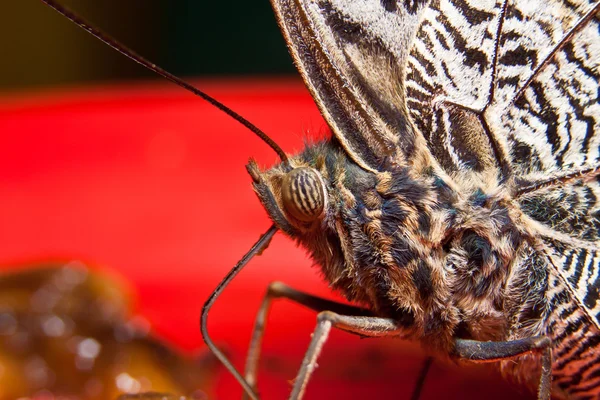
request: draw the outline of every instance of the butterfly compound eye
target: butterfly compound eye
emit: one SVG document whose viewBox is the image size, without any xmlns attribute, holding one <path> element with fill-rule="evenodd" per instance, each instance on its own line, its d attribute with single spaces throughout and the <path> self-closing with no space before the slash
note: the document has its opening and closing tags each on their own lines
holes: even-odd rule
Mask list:
<svg viewBox="0 0 600 400">
<path fill-rule="evenodd" d="M 322 182 L 318 172 L 310 168 L 300 167 L 294 169 L 285 175 L 282 185 L 282 190 L 283 204 L 286 212 L 287 212 L 300 221 L 307 222 L 313 221 L 319 217 L 323 211 L 325 200 Z"/>
</svg>

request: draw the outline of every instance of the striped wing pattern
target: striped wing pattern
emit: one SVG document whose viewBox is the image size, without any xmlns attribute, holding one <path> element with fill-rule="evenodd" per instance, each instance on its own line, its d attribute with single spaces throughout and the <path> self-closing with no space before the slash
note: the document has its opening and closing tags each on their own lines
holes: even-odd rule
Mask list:
<svg viewBox="0 0 600 400">
<path fill-rule="evenodd" d="M 587 246 L 597 244 L 600 239 L 600 185 L 597 177 L 585 180 L 581 179 L 565 186 L 554 186 L 528 194 L 519 198 L 519 204 L 522 210 L 533 219 L 561 235 L 562 240 L 575 239 L 585 241 Z"/>
<path fill-rule="evenodd" d="M 545 238 L 551 253 L 552 262 L 557 264 L 556 266 L 560 268 L 562 275 L 566 280 L 570 289 L 577 294 L 578 299 L 589 313 L 594 317 L 597 322 L 600 318 L 600 303 L 599 299 L 600 295 L 598 288 L 600 288 L 600 251 L 592 246 L 587 246 L 582 243 L 578 246 L 574 245 L 568 245 L 561 241 L 550 238 Z"/>
<path fill-rule="evenodd" d="M 598 347 L 600 343 L 600 334 L 596 324 L 590 323 L 590 315 L 597 322 L 599 318 L 600 306 L 598 299 L 598 289 L 600 282 L 600 251 L 585 245 L 578 246 L 566 245 L 562 242 L 551 238 L 544 238 L 549 253 L 546 259 L 551 269 L 559 270 L 562 274 L 551 274 L 549 288 L 546 296 L 548 303 L 547 325 L 545 330 L 552 336 L 554 343 L 553 355 L 554 359 L 553 368 L 554 384 L 568 391 L 573 398 L 592 399 L 597 398 L 600 385 L 600 363 L 598 359 Z"/>
<path fill-rule="evenodd" d="M 546 330 L 552 337 L 554 343 L 553 356 L 555 360 L 553 364 L 553 382 L 559 387 L 563 388 L 570 393 L 572 397 L 593 399 L 597 397 L 600 384 L 600 364 L 598 360 L 597 348 L 600 343 L 600 337 L 597 327 L 589 323 L 589 316 L 571 293 L 570 282 L 574 281 L 575 276 L 569 277 L 569 282 L 565 282 L 561 276 L 553 275 L 550 279 L 546 296 L 548 303 L 547 325 Z M 589 259 L 597 270 L 597 251 L 593 251 L 593 260 Z M 552 259 L 546 258 L 547 262 L 552 262 Z M 561 268 L 558 264 L 553 268 Z"/>
<path fill-rule="evenodd" d="M 556 387 L 563 389 L 573 398 L 596 399 L 600 383 L 600 363 L 598 362 L 597 347 L 600 342 L 600 337 L 597 327 L 589 322 L 589 317 L 572 293 L 571 283 L 577 280 L 596 279 L 596 276 L 578 277 L 574 273 L 574 255 L 585 256 L 586 252 L 579 249 L 570 248 L 567 262 L 571 275 L 567 282 L 562 275 L 550 273 L 553 269 L 557 269 L 558 265 L 552 265 L 552 257 L 526 245 L 517 268 L 523 272 L 514 286 L 518 289 L 511 293 L 505 306 L 508 314 L 519 316 L 519 321 L 513 325 L 508 337 L 512 339 L 544 333 L 551 336 L 553 340 L 553 381 Z M 531 387 L 536 387 L 538 374 L 531 371 L 539 371 L 539 360 L 525 357 L 517 363 L 510 361 L 503 362 L 501 366 L 502 371 L 510 376 L 528 380 Z M 596 250 L 590 261 L 597 270 Z M 541 318 L 531 318 L 532 314 L 541 314 Z M 556 390 L 552 393 L 560 398 L 560 390 Z M 546 238 L 545 242 L 552 242 L 552 239 Z M 531 303 L 531 298 L 536 299 L 535 303 Z"/>
<path fill-rule="evenodd" d="M 598 129 L 600 124 L 597 83 L 600 76 L 600 52 L 598 2 L 575 1 L 569 2 L 547 1 L 434 1 L 426 12 L 413 45 L 407 69 L 407 103 L 413 119 L 427 139 L 433 154 L 448 172 L 469 169 L 480 170 L 495 166 L 488 161 L 491 154 L 499 161 L 499 167 L 510 165 L 519 172 L 550 171 L 560 169 L 597 165 L 600 160 Z"/>
<path fill-rule="evenodd" d="M 407 105 L 415 124 L 425 137 L 433 154 L 443 168 L 450 173 L 468 170 L 480 171 L 498 167 L 489 136 L 495 133 L 485 129 L 482 111 L 488 105 L 493 86 L 495 56 L 502 4 L 488 1 L 457 2 L 437 1 L 432 2 L 421 23 L 412 47 L 406 71 Z"/>
<path fill-rule="evenodd" d="M 500 61 L 506 60 L 507 68 L 499 70 L 496 102 L 489 110 L 488 115 L 507 138 L 512 160 L 517 170 L 525 172 L 563 170 L 597 165 L 600 160 L 600 110 L 598 84 L 600 77 L 600 11 L 597 2 L 576 1 L 572 2 L 541 1 L 534 7 L 529 6 L 518 9 L 510 7 L 505 25 L 507 38 L 499 56 Z M 530 2 L 521 2 L 527 6 Z"/>
</svg>

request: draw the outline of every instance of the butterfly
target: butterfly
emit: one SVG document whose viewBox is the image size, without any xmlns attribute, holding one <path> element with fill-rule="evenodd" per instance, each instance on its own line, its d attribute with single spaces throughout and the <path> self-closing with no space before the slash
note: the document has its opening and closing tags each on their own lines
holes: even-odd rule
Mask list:
<svg viewBox="0 0 600 400">
<path fill-rule="evenodd" d="M 556 396 L 595 398 L 600 392 L 600 366 L 595 355 L 599 337 L 598 179 L 600 158 L 598 87 L 600 53 L 599 22 L 600 2 L 412 1 L 273 0 L 274 11 L 297 67 L 334 136 L 331 140 L 307 146 L 299 155 L 287 156 L 268 138 L 255 131 L 280 155 L 282 163 L 263 172 L 253 161 L 247 166 L 256 192 L 274 224 L 223 281 L 205 305 L 201 319 L 204 339 L 241 383 L 249 397 L 256 398 L 256 374 L 267 308 L 273 298 L 285 297 L 318 311 L 317 326 L 290 395 L 301 399 L 329 333 L 333 327 L 363 336 L 393 336 L 417 341 L 444 357 L 475 362 L 497 362 L 504 373 L 538 389 L 538 399 Z M 225 286 L 253 256 L 263 251 L 279 229 L 308 250 L 331 287 L 356 305 L 339 304 L 303 293 L 280 283 L 271 285 L 258 317 L 244 377 L 211 342 L 206 326 L 208 311 Z"/>
<path fill-rule="evenodd" d="M 257 195 L 274 222 L 274 229 L 280 229 L 308 250 L 332 288 L 364 308 L 351 308 L 309 296 L 279 283 L 271 286 L 267 298 L 286 297 L 319 311 L 314 335 L 293 387 L 291 398 L 301 398 L 331 328 L 335 327 L 364 336 L 395 336 L 415 340 L 450 357 L 478 362 L 499 362 L 503 371 L 533 386 L 539 381 L 538 398 L 549 398 L 551 392 L 584 398 L 600 394 L 600 369 L 595 350 L 598 343 L 599 237 L 598 180 L 600 157 L 599 116 L 600 6 L 599 2 L 339 1 L 331 0 L 297 1 L 273 0 L 272 4 L 294 61 L 333 133 L 333 140 L 312 146 L 264 172 L 251 162 L 248 167 Z M 264 302 L 250 350 L 245 383 L 251 397 L 265 315 L 269 300 Z"/>
</svg>

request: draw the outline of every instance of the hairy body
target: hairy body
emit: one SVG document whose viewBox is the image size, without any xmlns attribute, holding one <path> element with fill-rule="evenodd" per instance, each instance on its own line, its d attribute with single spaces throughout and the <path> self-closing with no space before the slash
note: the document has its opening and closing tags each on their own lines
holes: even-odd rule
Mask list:
<svg viewBox="0 0 600 400">
<path fill-rule="evenodd" d="M 339 144 L 334 140 L 311 146 L 289 162 L 296 168 L 313 168 L 322 176 L 328 202 L 321 219 L 306 223 L 284 214 L 285 203 L 281 194 L 281 184 L 286 171 L 282 164 L 263 173 L 255 188 L 271 217 L 280 228 L 308 250 L 331 287 L 340 292 L 350 301 L 366 306 L 379 316 L 394 319 L 403 330 L 403 337 L 419 341 L 427 348 L 452 357 L 455 338 L 483 341 L 504 341 L 547 335 L 554 341 L 553 373 L 557 394 L 597 393 L 597 380 L 582 380 L 579 365 L 584 360 L 590 366 L 581 373 L 591 374 L 599 367 L 594 350 L 586 347 L 600 339 L 599 333 L 589 318 L 575 304 L 560 274 L 552 269 L 537 231 L 538 223 L 522 210 L 531 212 L 530 204 L 513 198 L 518 182 L 502 183 L 477 175 L 455 178 L 460 185 L 450 187 L 427 166 L 411 169 L 387 164 L 379 174 L 365 171 L 348 158 Z M 526 355 L 519 364 L 509 361 L 501 364 L 503 372 L 534 387 L 538 380 L 540 365 L 538 356 Z M 252 162 L 248 168 L 253 175 L 261 174 Z M 581 341 L 574 346 L 573 332 Z"/>
</svg>

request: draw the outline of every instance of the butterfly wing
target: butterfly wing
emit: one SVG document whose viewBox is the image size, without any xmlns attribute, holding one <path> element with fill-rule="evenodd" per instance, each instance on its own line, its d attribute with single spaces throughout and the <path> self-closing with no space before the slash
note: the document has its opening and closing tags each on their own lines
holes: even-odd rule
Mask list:
<svg viewBox="0 0 600 400">
<path fill-rule="evenodd" d="M 365 169 L 376 171 L 388 157 L 399 164 L 425 147 L 422 137 L 415 131 L 409 122 L 405 104 L 403 77 L 411 42 L 426 4 L 416 1 L 408 7 L 390 1 L 370 0 L 353 1 L 341 0 L 272 0 L 273 6 L 279 23 L 297 67 L 334 134 L 354 161 Z"/>
<path fill-rule="evenodd" d="M 599 50 L 597 3 L 584 1 L 565 2 L 545 1 L 438 1 L 432 2 L 424 16 L 413 44 L 407 70 L 407 101 L 411 115 L 440 163 L 449 172 L 471 170 L 479 171 L 494 165 L 501 168 L 503 177 L 513 173 L 547 172 L 598 164 L 600 139 L 597 134 L 600 118 L 598 99 Z"/>
<path fill-rule="evenodd" d="M 547 174 L 557 170 L 577 169 L 597 165 L 600 160 L 600 107 L 599 102 L 600 56 L 600 6 L 598 1 L 540 1 L 535 4 L 525 1 L 523 6 L 512 6 L 507 8 L 503 29 L 504 38 L 499 54 L 499 60 L 503 67 L 498 70 L 497 86 L 494 104 L 488 111 L 487 116 L 493 125 L 504 131 L 514 167 L 517 173 L 543 171 Z"/>
</svg>

